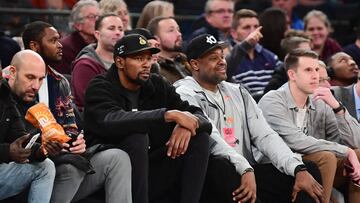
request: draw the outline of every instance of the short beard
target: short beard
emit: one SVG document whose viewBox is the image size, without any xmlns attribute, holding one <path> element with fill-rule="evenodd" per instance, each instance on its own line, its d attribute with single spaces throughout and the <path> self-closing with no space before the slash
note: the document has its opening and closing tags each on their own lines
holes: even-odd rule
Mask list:
<svg viewBox="0 0 360 203">
<path fill-rule="evenodd" d="M 129 77 L 125 74 L 124 74 L 127 78 L 128 80 L 135 84 L 142 86 L 144 86 L 147 81 L 148 80 L 144 80 L 140 79 L 140 78 L 139 74 L 140 75 L 139 73 L 135 79 L 133 79 Z"/>
</svg>

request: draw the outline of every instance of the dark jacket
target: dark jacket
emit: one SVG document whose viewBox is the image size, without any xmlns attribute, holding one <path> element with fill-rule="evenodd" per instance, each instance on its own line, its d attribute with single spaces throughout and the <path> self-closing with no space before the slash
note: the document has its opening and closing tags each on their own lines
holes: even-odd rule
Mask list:
<svg viewBox="0 0 360 203">
<path fill-rule="evenodd" d="M 186 77 L 187 76 L 191 76 L 191 71 L 187 66 L 187 59 L 185 55 L 180 53 L 177 56 L 174 60 L 167 59 L 160 56 L 158 60 L 158 63 L 160 67 L 160 72 L 158 73 L 164 77 L 172 84 L 178 80 Z"/>
<path fill-rule="evenodd" d="M 357 118 L 357 116 L 355 100 L 354 86 L 355 84 L 345 87 L 343 87 L 337 86 L 332 88 L 335 98 L 339 101 L 341 101 L 346 108 L 352 117 Z"/>
<path fill-rule="evenodd" d="M 27 134 L 27 132 L 20 113 L 16 106 L 16 102 L 13 98 L 10 88 L 6 80 L 2 79 L 0 85 L 0 163 L 7 162 L 5 163 L 12 161 L 9 156 L 10 144 L 23 135 Z M 45 159 L 45 157 L 38 157 L 36 160 L 34 154 L 41 145 L 35 144 L 32 148 L 32 152 L 29 158 L 30 161 L 41 161 Z"/>
<path fill-rule="evenodd" d="M 160 135 L 169 136 L 175 124 L 173 123 L 166 123 L 164 119 L 164 115 L 167 110 L 172 110 L 176 109 L 182 111 L 188 111 L 194 114 L 200 118 L 200 126 L 196 132 L 211 132 L 211 125 L 203 116 L 201 109 L 197 107 L 189 105 L 188 102 L 182 101 L 174 88 L 160 76 L 153 74 L 145 84 L 141 87 L 139 95 L 137 110 L 134 110 L 131 102 L 127 96 L 127 90 L 121 85 L 116 67 L 114 64 L 105 75 L 96 76 L 91 82 L 85 94 L 85 109 L 84 113 L 85 121 L 85 134 L 88 145 L 100 143 L 105 144 L 115 144 L 121 141 L 125 136 L 135 133 L 148 133 L 151 142 L 152 135 Z"/>
</svg>

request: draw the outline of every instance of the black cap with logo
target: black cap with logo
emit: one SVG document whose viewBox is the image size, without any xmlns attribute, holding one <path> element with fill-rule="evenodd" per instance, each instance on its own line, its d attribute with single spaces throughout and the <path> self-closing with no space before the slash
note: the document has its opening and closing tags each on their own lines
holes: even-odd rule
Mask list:
<svg viewBox="0 0 360 203">
<path fill-rule="evenodd" d="M 160 52 L 160 49 L 152 47 L 150 47 L 145 37 L 139 34 L 129 34 L 120 39 L 115 45 L 114 54 L 114 56 L 121 56 L 121 57 L 140 52 L 147 50 L 148 50 L 153 54 Z"/>
<path fill-rule="evenodd" d="M 196 59 L 204 55 L 208 52 L 216 48 L 224 48 L 228 46 L 228 43 L 221 41 L 217 41 L 215 37 L 212 35 L 208 34 L 205 34 L 198 36 L 191 40 L 188 46 L 187 45 L 186 53 L 188 60 L 192 59 Z"/>
</svg>

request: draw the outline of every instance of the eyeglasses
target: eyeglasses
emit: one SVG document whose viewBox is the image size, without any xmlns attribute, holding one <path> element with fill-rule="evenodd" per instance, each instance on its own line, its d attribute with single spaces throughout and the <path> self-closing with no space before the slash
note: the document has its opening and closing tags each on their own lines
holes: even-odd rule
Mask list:
<svg viewBox="0 0 360 203">
<path fill-rule="evenodd" d="M 319 83 L 323 83 L 327 81 L 328 82 L 332 79 L 329 77 L 325 78 L 321 78 L 319 79 Z"/>
<path fill-rule="evenodd" d="M 93 20 L 97 20 L 99 16 L 100 15 L 93 14 L 91 14 L 80 18 L 80 20 L 84 19 Z"/>
<path fill-rule="evenodd" d="M 222 14 L 228 13 L 233 14 L 234 12 L 234 10 L 232 9 L 220 9 L 216 10 L 212 10 L 208 11 L 211 13 Z"/>
</svg>

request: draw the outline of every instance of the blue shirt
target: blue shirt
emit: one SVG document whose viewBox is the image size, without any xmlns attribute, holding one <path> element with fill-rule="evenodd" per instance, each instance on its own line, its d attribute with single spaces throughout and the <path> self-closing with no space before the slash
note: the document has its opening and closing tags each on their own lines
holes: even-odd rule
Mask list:
<svg viewBox="0 0 360 203">
<path fill-rule="evenodd" d="M 248 54 L 245 56 L 234 72 L 232 79 L 237 83 L 241 83 L 245 85 L 248 89 L 251 94 L 258 92 L 263 93 L 264 89 L 270 80 L 276 66 L 280 62 L 275 54 L 268 50 L 262 47 L 261 45 L 257 44 L 255 47 L 255 56 L 253 60 L 251 60 Z"/>
<path fill-rule="evenodd" d="M 354 94 L 355 106 L 357 118 L 358 121 L 360 118 L 360 98 L 358 94 L 357 95 L 356 86 L 357 86 L 356 83 L 353 87 Z"/>
<path fill-rule="evenodd" d="M 304 28 L 304 23 L 302 19 L 297 16 L 297 15 L 293 13 L 292 16 L 291 28 L 297 30 L 303 30 Z"/>
</svg>

